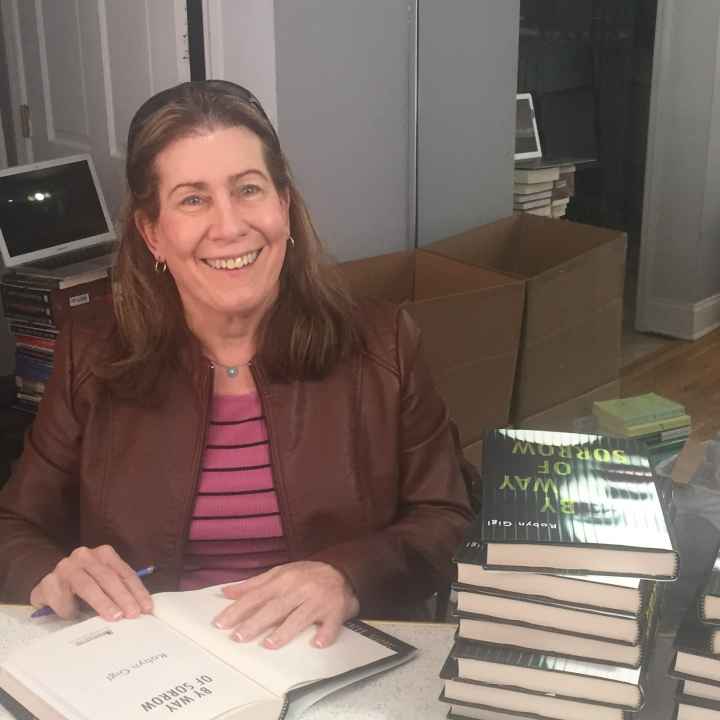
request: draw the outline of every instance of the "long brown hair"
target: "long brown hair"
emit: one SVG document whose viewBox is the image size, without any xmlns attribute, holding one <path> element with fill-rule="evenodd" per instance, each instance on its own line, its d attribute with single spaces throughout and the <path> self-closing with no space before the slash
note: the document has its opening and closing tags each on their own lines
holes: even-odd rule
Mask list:
<svg viewBox="0 0 720 720">
<path fill-rule="evenodd" d="M 170 273 L 156 273 L 155 260 L 134 223 L 138 211 L 153 223 L 159 216 L 158 179 L 155 160 L 168 145 L 182 138 L 228 127 L 245 127 L 260 138 L 268 171 L 278 193 L 287 193 L 290 201 L 290 231 L 295 244 L 289 246 L 281 272 L 279 297 L 260 324 L 257 356 L 264 370 L 274 382 L 324 378 L 338 362 L 364 345 L 351 299 L 334 266 L 326 256 L 304 202 L 292 178 L 276 134 L 258 101 L 244 88 L 222 81 L 196 81 L 181 84 L 151 98 L 137 112 L 130 126 L 126 161 L 127 193 L 121 216 L 121 242 L 115 271 L 113 300 L 117 326 L 113 352 L 98 370 L 112 390 L 126 398 L 147 400 L 159 386 L 158 380 L 167 369 L 180 366 L 192 338 L 187 327 L 178 291 Z"/>
</svg>

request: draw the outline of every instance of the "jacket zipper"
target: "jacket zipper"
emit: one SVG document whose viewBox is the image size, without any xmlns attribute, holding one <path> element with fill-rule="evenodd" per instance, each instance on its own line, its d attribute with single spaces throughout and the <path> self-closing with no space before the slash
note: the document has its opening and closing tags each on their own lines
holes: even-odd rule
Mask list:
<svg viewBox="0 0 720 720">
<path fill-rule="evenodd" d="M 287 498 L 279 460 L 273 438 L 272 419 L 269 410 L 269 405 L 265 400 L 261 370 L 251 361 L 248 366 L 256 386 L 266 426 L 270 452 L 271 470 L 273 482 L 277 497 L 283 533 L 287 543 L 288 555 L 291 561 L 295 559 L 295 545 L 293 535 L 293 531 L 289 522 L 289 515 L 287 509 Z"/>
<path fill-rule="evenodd" d="M 200 477 L 203 456 L 206 445 L 209 420 L 209 410 L 211 403 L 214 384 L 212 365 L 208 363 L 206 374 L 207 382 L 207 389 L 203 411 L 202 424 L 201 443 L 196 455 L 197 459 L 194 470 L 194 480 L 191 492 L 188 499 L 182 533 L 177 544 L 178 550 L 176 557 L 176 587 L 179 587 L 183 566 L 183 560 L 187 544 Z"/>
</svg>

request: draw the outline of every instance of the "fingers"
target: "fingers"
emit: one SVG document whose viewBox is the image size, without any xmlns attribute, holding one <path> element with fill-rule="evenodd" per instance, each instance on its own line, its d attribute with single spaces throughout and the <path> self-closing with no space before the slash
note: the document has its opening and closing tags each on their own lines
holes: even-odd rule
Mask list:
<svg viewBox="0 0 720 720">
<path fill-rule="evenodd" d="M 318 624 L 318 629 L 313 638 L 313 644 L 318 647 L 326 647 L 334 642 L 344 621 L 358 613 L 357 598 L 345 577 L 332 567 L 323 563 L 305 561 L 286 564 L 242 583 L 222 588 L 226 597 L 236 598 L 235 602 L 218 615 L 214 622 L 219 628 L 233 628 L 232 638 L 239 641 L 251 641 L 267 631 L 272 630 L 263 643 L 267 648 L 278 648 L 288 643 L 311 625 Z"/>
<path fill-rule="evenodd" d="M 51 607 L 56 614 L 64 618 L 76 617 L 78 610 L 78 599 L 82 600 L 106 620 L 116 620 L 122 617 L 136 617 L 142 612 L 151 612 L 153 603 L 149 594 L 133 570 L 121 559 L 113 548 L 108 545 L 92 549 L 86 547 L 78 548 L 58 563 L 54 571 L 45 576 L 31 594 L 31 602 Z"/>
<path fill-rule="evenodd" d="M 30 598 L 31 605 L 37 608 L 50 607 L 58 617 L 69 620 L 76 618 L 79 612 L 79 605 L 75 596 L 68 586 L 64 584 L 56 574 L 50 573 L 32 590 Z"/>
</svg>

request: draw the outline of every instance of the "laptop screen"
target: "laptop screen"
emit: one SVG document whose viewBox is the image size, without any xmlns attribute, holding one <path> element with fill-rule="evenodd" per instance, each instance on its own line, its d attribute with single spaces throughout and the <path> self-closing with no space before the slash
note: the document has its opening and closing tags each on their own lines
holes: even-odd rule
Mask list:
<svg viewBox="0 0 720 720">
<path fill-rule="evenodd" d="M 5 266 L 11 267 L 81 248 L 113 240 L 115 235 L 90 156 L 80 155 L 0 170 L 0 248 Z"/>
<path fill-rule="evenodd" d="M 516 127 L 514 160 L 529 159 L 542 157 L 541 145 L 535 115 L 532 97 L 530 93 L 518 93 L 516 100 Z"/>
</svg>

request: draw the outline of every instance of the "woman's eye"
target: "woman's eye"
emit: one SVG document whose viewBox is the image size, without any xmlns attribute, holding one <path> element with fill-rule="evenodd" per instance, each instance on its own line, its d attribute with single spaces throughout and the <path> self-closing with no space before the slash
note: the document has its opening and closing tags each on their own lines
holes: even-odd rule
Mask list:
<svg viewBox="0 0 720 720">
<path fill-rule="evenodd" d="M 188 206 L 199 206 L 202 202 L 202 198 L 197 195 L 186 196 L 182 201 L 182 204 Z"/>
<path fill-rule="evenodd" d="M 252 184 L 240 185 L 238 189 L 240 195 L 247 197 L 255 195 L 260 192 L 260 187 L 256 185 Z"/>
</svg>

